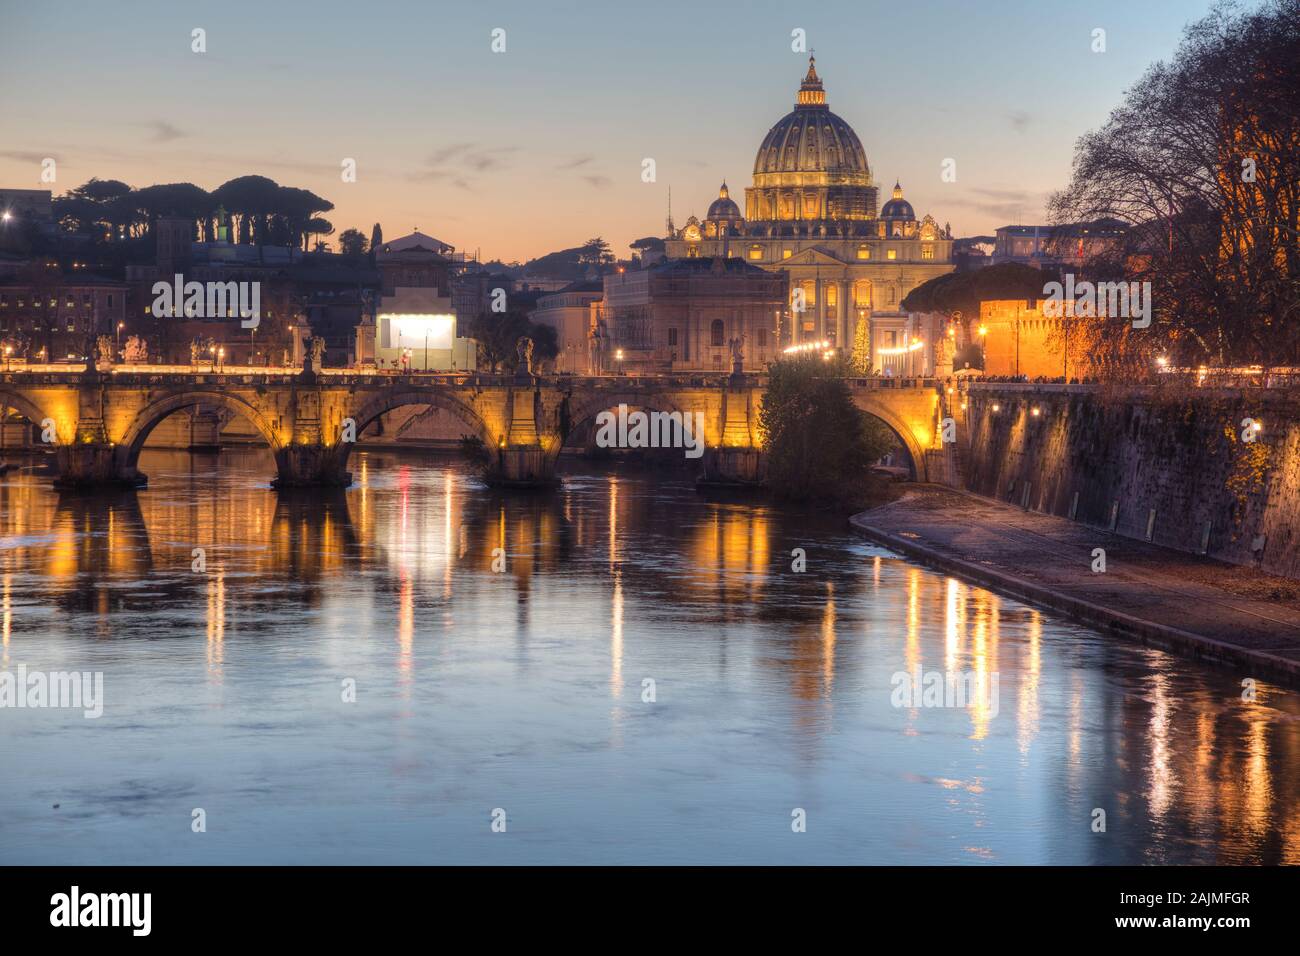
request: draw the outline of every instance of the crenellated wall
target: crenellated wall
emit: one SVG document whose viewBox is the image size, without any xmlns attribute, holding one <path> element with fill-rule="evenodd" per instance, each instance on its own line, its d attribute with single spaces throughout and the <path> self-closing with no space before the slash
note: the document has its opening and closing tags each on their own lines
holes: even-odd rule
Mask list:
<svg viewBox="0 0 1300 956">
<path fill-rule="evenodd" d="M 1037 510 L 1071 518 L 1128 536 L 1292 577 L 1300 577 L 1300 392 L 1279 390 L 1143 389 L 1103 390 L 1089 386 L 976 383 L 970 387 L 959 439 L 964 484 L 968 490 Z M 1246 417 L 1262 423 L 1253 441 L 1242 440 Z"/>
</svg>

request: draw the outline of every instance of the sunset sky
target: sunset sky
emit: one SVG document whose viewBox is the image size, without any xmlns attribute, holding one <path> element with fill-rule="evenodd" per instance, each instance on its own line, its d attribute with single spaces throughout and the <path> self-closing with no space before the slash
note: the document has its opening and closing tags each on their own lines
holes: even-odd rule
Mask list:
<svg viewBox="0 0 1300 956">
<path fill-rule="evenodd" d="M 1098 0 L 1086 4 L 1039 0 L 773 3 L 656 2 L 652 3 L 228 2 L 0 2 L 0 187 L 67 190 L 96 175 L 137 185 L 189 181 L 210 189 L 235 176 L 254 173 L 315 191 L 337 205 L 327 216 L 338 230 L 380 223 L 390 239 L 415 227 L 483 258 L 526 259 L 603 235 L 621 256 L 638 236 L 662 235 L 670 185 L 677 224 L 704 212 L 724 177 L 741 203 L 757 148 L 768 128 L 790 110 L 808 58 L 791 50 L 791 30 L 805 29 L 833 110 L 855 127 L 882 193 L 898 178 L 919 215 L 929 213 L 960 237 L 1042 218 L 1044 196 L 1066 182 L 1075 138 L 1098 125 L 1149 63 L 1172 53 L 1184 25 L 1206 13 L 1211 0 Z M 45 156 L 57 160 L 58 182 L 42 188 L 39 165 Z M 642 183 L 640 165 L 646 156 L 656 159 L 657 182 Z M 343 184 L 339 164 L 355 157 L 359 181 Z M 191 30 L 206 29 L 207 53 L 191 53 Z M 491 30 L 506 29 L 506 53 L 490 52 Z M 944 158 L 957 160 L 957 182 L 940 181 Z M 1106 29 L 1107 52 L 1091 52 L 1092 30 Z"/>
</svg>

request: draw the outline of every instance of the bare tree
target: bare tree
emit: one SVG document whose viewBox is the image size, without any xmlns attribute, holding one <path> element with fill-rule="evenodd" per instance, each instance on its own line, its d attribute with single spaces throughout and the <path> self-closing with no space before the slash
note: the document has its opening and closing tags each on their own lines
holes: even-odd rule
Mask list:
<svg viewBox="0 0 1300 956">
<path fill-rule="evenodd" d="M 1189 26 L 1172 61 L 1153 64 L 1100 130 L 1090 132 L 1078 142 L 1070 186 L 1053 197 L 1048 210 L 1058 224 L 1111 217 L 1132 225 L 1125 238 L 1088 263 L 1089 278 L 1151 282 L 1153 323 L 1146 329 L 1135 328 L 1127 317 L 1110 315 L 1071 329 L 1096 357 L 1094 364 L 1120 370 L 1161 352 L 1180 365 L 1227 364 L 1300 365 L 1300 34 L 1300 0 L 1271 0 L 1244 14 L 1235 3 L 1220 3 L 1203 19 Z"/>
</svg>

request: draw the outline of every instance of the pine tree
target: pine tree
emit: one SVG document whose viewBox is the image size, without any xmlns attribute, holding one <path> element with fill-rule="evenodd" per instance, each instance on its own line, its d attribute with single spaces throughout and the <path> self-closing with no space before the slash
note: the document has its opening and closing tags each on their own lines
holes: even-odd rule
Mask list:
<svg viewBox="0 0 1300 956">
<path fill-rule="evenodd" d="M 870 325 L 869 318 L 860 315 L 856 324 L 851 357 L 851 366 L 856 373 L 863 376 L 872 374 L 871 360 Z"/>
</svg>

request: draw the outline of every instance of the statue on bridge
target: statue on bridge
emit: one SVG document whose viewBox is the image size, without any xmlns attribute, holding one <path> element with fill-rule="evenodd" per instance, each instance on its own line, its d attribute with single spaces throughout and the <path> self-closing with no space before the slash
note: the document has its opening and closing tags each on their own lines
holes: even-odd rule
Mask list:
<svg viewBox="0 0 1300 956">
<path fill-rule="evenodd" d="M 200 338 L 196 337 L 190 342 L 190 363 L 191 367 L 197 367 L 199 363 L 201 348 Z"/>
<path fill-rule="evenodd" d="M 148 359 L 147 341 L 144 337 L 132 335 L 128 339 L 122 357 L 125 364 L 139 364 L 146 363 Z"/>
<path fill-rule="evenodd" d="M 312 336 L 308 341 L 308 348 L 309 366 L 311 371 L 317 373 L 321 372 L 326 345 L 325 341 L 322 337 L 316 336 Z"/>
<path fill-rule="evenodd" d="M 516 341 L 517 362 L 514 376 L 518 379 L 531 379 L 533 375 L 532 368 L 532 359 L 534 348 L 534 341 L 525 335 Z"/>
<path fill-rule="evenodd" d="M 96 347 L 95 368 L 100 371 L 106 371 L 112 368 L 116 359 L 115 343 L 113 337 L 105 334 L 97 336 Z"/>
<path fill-rule="evenodd" d="M 732 362 L 732 376 L 743 376 L 744 350 L 744 342 L 745 338 L 743 332 L 741 334 L 730 338 L 728 343 L 730 350 Z"/>
</svg>

